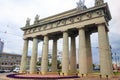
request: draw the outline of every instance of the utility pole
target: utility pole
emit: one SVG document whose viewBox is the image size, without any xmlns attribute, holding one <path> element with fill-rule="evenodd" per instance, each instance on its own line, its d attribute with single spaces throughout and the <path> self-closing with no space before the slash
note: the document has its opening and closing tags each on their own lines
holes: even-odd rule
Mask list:
<svg viewBox="0 0 120 80">
<path fill-rule="evenodd" d="M 116 67 L 117 65 L 117 57 L 115 52 L 115 57 Z"/>
<path fill-rule="evenodd" d="M 120 68 L 120 59 L 118 55 L 118 64 Z"/>
</svg>

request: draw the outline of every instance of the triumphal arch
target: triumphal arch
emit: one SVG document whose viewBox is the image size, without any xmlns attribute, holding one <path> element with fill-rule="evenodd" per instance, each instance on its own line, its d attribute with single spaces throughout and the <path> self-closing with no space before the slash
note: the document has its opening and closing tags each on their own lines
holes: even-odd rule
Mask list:
<svg viewBox="0 0 120 80">
<path fill-rule="evenodd" d="M 26 23 L 25 27 L 21 28 L 24 32 L 24 45 L 22 58 L 21 62 L 20 73 L 24 73 L 26 70 L 26 65 L 28 50 L 28 44 L 29 40 L 32 40 L 33 42 L 32 54 L 31 58 L 30 67 L 30 72 L 28 73 L 32 74 L 36 73 L 37 52 L 38 48 L 38 43 L 39 41 L 43 41 L 43 49 L 42 54 L 41 69 L 40 74 L 44 74 L 43 75 L 47 74 L 48 70 L 48 44 L 49 40 L 53 40 L 53 44 L 52 61 L 52 68 L 51 66 L 52 72 L 57 72 L 57 40 L 61 38 L 63 38 L 63 42 L 62 61 L 62 69 L 60 74 L 63 75 L 67 75 L 75 73 L 77 71 L 76 66 L 76 48 L 75 39 L 78 34 L 79 38 L 79 69 L 78 72 L 80 73 L 78 74 L 83 76 L 92 72 L 93 67 L 92 66 L 92 59 L 91 48 L 90 35 L 93 33 L 98 32 L 99 47 L 100 67 L 100 71 L 102 76 L 108 76 L 113 74 L 112 65 L 112 63 L 110 51 L 108 36 L 108 31 L 109 31 L 108 27 L 108 23 L 111 19 L 111 15 L 109 11 L 108 5 L 102 0 L 95 0 L 95 4 L 93 7 L 89 8 L 88 8 L 82 3 L 81 5 L 81 2 L 77 3 L 78 7 L 74 9 L 52 16 L 45 18 L 41 19 L 40 20 L 38 15 L 36 15 L 35 19 L 34 24 L 30 25 L 30 21 L 29 17 L 26 21 Z M 70 37 L 71 39 L 71 49 L 69 53 L 69 42 L 68 38 Z"/>
</svg>

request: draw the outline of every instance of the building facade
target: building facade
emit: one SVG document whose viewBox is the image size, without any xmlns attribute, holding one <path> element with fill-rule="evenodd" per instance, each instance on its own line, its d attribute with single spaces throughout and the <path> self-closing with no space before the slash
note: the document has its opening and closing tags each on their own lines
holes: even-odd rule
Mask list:
<svg viewBox="0 0 120 80">
<path fill-rule="evenodd" d="M 25 72 L 26 62 L 26 57 L 28 54 L 28 48 L 29 40 L 32 40 L 33 42 L 32 54 L 31 58 L 30 67 L 30 74 L 32 74 L 36 73 L 36 69 L 35 71 L 36 66 L 38 50 L 38 43 L 39 41 L 43 41 L 43 47 L 41 65 L 41 74 L 45 75 L 48 71 L 48 60 L 49 40 L 53 40 L 52 60 L 52 72 L 57 72 L 57 40 L 61 38 L 63 38 L 63 42 L 62 61 L 62 68 L 61 75 L 67 76 L 65 75 L 67 75 L 76 73 L 76 44 L 75 40 L 76 36 L 79 36 L 79 56 L 78 60 L 79 64 L 79 75 L 81 76 L 85 76 L 92 72 L 93 67 L 92 62 L 92 58 L 91 45 L 90 36 L 93 32 L 94 33 L 98 32 L 99 47 L 100 67 L 100 75 L 105 76 L 110 76 L 113 74 L 112 65 L 112 61 L 110 51 L 109 41 L 108 34 L 109 29 L 108 26 L 110 19 L 111 21 L 111 16 L 108 5 L 102 0 L 95 0 L 95 4 L 93 7 L 84 9 L 82 5 L 78 6 L 81 7 L 79 9 L 77 8 L 46 18 L 42 19 L 39 20 L 39 18 L 38 14 L 35 18 L 34 24 L 31 25 L 30 23 L 30 19 L 29 18 L 27 19 L 25 27 L 21 28 L 24 32 L 24 42 L 23 53 L 21 63 L 20 73 L 21 73 Z M 70 37 L 71 41 L 70 46 L 71 46 L 69 55 L 69 42 L 68 38 Z"/>
<path fill-rule="evenodd" d="M 1 53 L 0 56 L 0 70 L 10 70 L 10 71 L 14 69 L 15 66 L 19 66 L 21 62 L 21 55 L 15 54 L 5 53 Z M 28 55 L 27 60 L 28 65 L 29 65 L 30 59 L 32 57 L 29 56 Z"/>
</svg>

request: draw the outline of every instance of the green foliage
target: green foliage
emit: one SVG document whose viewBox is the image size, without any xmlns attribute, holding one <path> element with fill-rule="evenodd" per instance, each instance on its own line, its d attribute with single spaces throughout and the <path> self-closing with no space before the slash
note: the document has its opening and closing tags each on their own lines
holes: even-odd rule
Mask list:
<svg viewBox="0 0 120 80">
<path fill-rule="evenodd" d="M 114 72 L 114 75 L 120 75 L 120 72 Z"/>
<path fill-rule="evenodd" d="M 62 68 L 61 63 L 58 59 L 57 61 L 57 68 L 60 69 Z"/>
<path fill-rule="evenodd" d="M 39 66 L 41 65 L 41 62 L 37 62 L 36 65 Z"/>
<path fill-rule="evenodd" d="M 52 65 L 52 63 L 48 62 L 48 66 L 51 67 Z"/>
<path fill-rule="evenodd" d="M 95 66 L 95 64 L 93 64 L 93 69 Z"/>
</svg>

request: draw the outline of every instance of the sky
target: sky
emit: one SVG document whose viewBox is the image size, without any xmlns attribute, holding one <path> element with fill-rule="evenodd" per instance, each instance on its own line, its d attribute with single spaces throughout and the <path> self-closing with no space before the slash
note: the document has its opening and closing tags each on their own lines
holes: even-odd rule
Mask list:
<svg viewBox="0 0 120 80">
<path fill-rule="evenodd" d="M 4 52 L 12 53 L 17 54 L 22 54 L 23 44 L 23 32 L 20 28 L 25 26 L 26 19 L 29 17 L 31 20 L 31 24 L 33 24 L 34 18 L 36 15 L 37 14 L 41 17 L 39 18 L 43 18 L 60 13 L 77 7 L 76 2 L 78 2 L 78 0 L 0 0 L 0 37 L 3 42 L 4 40 L 5 45 L 4 46 Z M 116 52 L 117 56 L 120 56 L 120 30 L 119 24 L 120 26 L 120 6 L 118 0 L 103 0 L 108 3 L 112 17 L 112 19 L 109 23 L 109 27 L 110 31 L 109 34 L 109 38 L 110 44 L 112 47 L 113 56 L 114 56 L 114 52 L 115 54 Z M 96 34 L 92 34 L 91 39 L 93 55 L 93 60 L 94 58 L 95 63 L 98 63 L 99 62 L 98 57 L 98 37 L 96 32 Z M 89 8 L 94 6 L 94 1 L 96 0 L 85 0 L 85 5 Z M 62 49 L 62 40 L 61 38 L 58 42 L 59 47 L 59 51 L 63 50 Z M 42 42 L 40 42 L 38 46 L 39 46 L 38 52 L 39 50 L 39 55 L 41 55 L 42 49 Z M 29 55 L 31 55 L 32 45 L 32 41 L 30 41 L 29 44 Z M 49 44 L 50 45 L 49 47 L 51 50 L 52 41 L 50 41 Z"/>
</svg>

